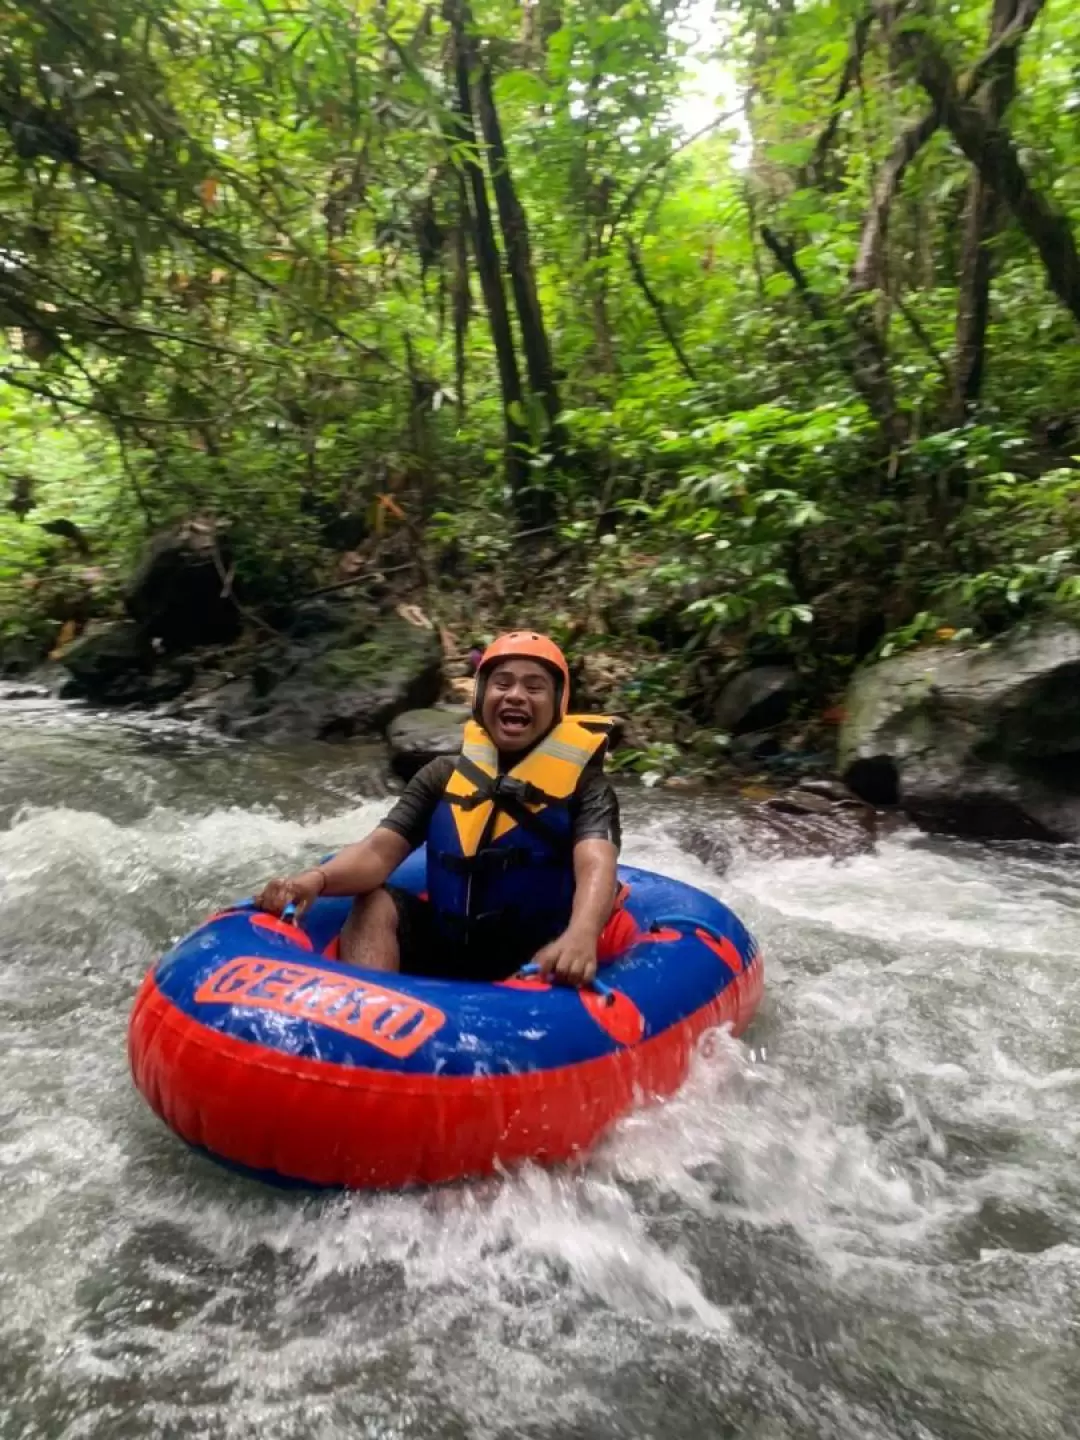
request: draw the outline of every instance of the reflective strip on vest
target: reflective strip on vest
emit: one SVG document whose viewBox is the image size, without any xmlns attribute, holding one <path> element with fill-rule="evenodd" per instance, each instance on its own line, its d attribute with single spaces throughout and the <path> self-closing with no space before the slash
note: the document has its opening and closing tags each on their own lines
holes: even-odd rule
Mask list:
<svg viewBox="0 0 1080 1440">
<path fill-rule="evenodd" d="M 592 751 L 576 745 L 572 745 L 550 737 L 541 744 L 546 753 L 556 758 L 568 761 L 573 764 L 582 765 L 586 764 L 591 757 Z"/>
<path fill-rule="evenodd" d="M 482 743 L 466 740 L 462 748 L 462 754 L 493 774 L 497 768 L 498 757 L 495 746 L 489 741 Z"/>
</svg>

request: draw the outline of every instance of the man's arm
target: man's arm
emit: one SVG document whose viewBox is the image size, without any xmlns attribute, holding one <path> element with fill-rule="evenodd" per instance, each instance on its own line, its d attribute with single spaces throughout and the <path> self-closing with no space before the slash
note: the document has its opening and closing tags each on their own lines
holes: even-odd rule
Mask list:
<svg viewBox="0 0 1080 1440">
<path fill-rule="evenodd" d="M 365 895 L 382 886 L 409 854 L 424 842 L 431 817 L 453 769 L 453 758 L 443 757 L 424 766 L 409 782 L 397 803 L 377 828 L 361 841 L 345 847 L 326 863 L 291 876 L 270 881 L 256 897 L 254 902 L 260 908 L 279 915 L 288 903 L 295 903 L 300 915 L 321 895 Z"/>
<path fill-rule="evenodd" d="M 573 852 L 575 890 L 570 922 L 563 934 L 540 950 L 534 958 L 542 973 L 550 973 L 565 983 L 580 986 L 591 982 L 597 971 L 597 942 L 611 914 L 617 892 L 617 847 L 611 840 L 589 838 L 578 841 Z"/>
<path fill-rule="evenodd" d="M 414 848 L 406 838 L 392 830 L 380 826 L 361 841 L 345 847 L 323 864 L 288 877 L 271 880 L 255 898 L 257 907 L 279 915 L 290 902 L 296 905 L 298 914 L 302 914 L 321 895 L 363 895 L 381 887 Z"/>
</svg>

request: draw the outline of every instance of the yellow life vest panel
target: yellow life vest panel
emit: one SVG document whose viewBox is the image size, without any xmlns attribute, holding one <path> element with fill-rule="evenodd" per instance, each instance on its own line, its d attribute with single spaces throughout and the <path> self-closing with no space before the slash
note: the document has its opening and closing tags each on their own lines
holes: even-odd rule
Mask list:
<svg viewBox="0 0 1080 1440">
<path fill-rule="evenodd" d="M 496 842 L 518 825 L 529 827 L 528 814 L 539 815 L 550 805 L 568 801 L 575 791 L 585 768 L 606 745 L 614 723 L 609 716 L 571 715 L 564 718 L 516 764 L 500 775 L 498 751 L 487 732 L 474 719 L 466 723 L 461 754 L 443 795 L 452 809 L 461 856 L 474 856 L 482 844 Z"/>
</svg>

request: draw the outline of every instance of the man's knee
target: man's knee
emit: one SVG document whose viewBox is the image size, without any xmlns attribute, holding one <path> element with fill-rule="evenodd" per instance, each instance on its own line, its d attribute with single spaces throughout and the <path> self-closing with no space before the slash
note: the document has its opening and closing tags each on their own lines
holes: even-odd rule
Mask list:
<svg viewBox="0 0 1080 1440">
<path fill-rule="evenodd" d="M 354 899 L 350 918 L 353 922 L 367 926 L 392 929 L 396 935 L 398 924 L 398 914 L 397 907 L 390 893 L 383 887 L 362 896 L 358 896 Z"/>
<path fill-rule="evenodd" d="M 348 963 L 383 970 L 398 970 L 400 962 L 398 939 L 398 911 L 392 896 L 383 888 L 354 900 L 350 913 L 341 935 L 340 946 L 341 958 Z"/>
</svg>

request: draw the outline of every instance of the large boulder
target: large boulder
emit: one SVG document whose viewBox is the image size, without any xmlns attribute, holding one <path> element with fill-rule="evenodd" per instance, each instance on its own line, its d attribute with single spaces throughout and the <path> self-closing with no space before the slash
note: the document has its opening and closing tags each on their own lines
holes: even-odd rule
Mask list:
<svg viewBox="0 0 1080 1440">
<path fill-rule="evenodd" d="M 100 703 L 119 705 L 144 705 L 160 703 L 181 693 L 193 679 L 193 668 L 184 662 L 160 663 L 153 646 L 139 626 L 130 621 L 93 628 L 63 651 L 60 660 L 69 677 L 61 693 L 67 697 L 81 698 Z"/>
<path fill-rule="evenodd" d="M 128 584 L 124 601 L 129 614 L 147 636 L 157 641 L 164 652 L 177 653 L 233 640 L 240 632 L 242 618 L 229 592 L 219 540 L 212 522 L 195 519 L 151 538 Z"/>
<path fill-rule="evenodd" d="M 25 675 L 43 662 L 49 650 L 49 641 L 42 635 L 20 634 L 7 637 L 0 636 L 0 677 L 13 677 Z"/>
<path fill-rule="evenodd" d="M 1080 629 L 1062 622 L 1048 622 L 989 645 L 964 648 L 943 647 L 906 652 L 860 672 L 851 684 L 840 742 L 840 767 L 850 787 L 872 804 L 898 804 L 926 829 L 984 838 L 1080 840 Z"/>
<path fill-rule="evenodd" d="M 748 670 L 736 676 L 726 684 L 717 701 L 714 716 L 716 725 L 734 736 L 765 731 L 781 723 L 788 717 L 799 690 L 798 675 L 789 666 L 765 665 Z"/>
<path fill-rule="evenodd" d="M 392 768 L 398 774 L 407 780 L 432 759 L 445 755 L 457 755 L 461 748 L 463 736 L 463 727 L 471 712 L 469 706 L 448 706 L 405 711 L 394 719 L 387 730 L 387 739 L 390 747 Z"/>
<path fill-rule="evenodd" d="M 743 792 L 722 815 L 722 824 L 713 819 L 691 818 L 676 830 L 678 842 L 718 873 L 725 872 L 739 855 L 759 860 L 817 857 L 845 860 L 873 852 L 878 829 L 876 811 L 834 780 L 806 780 L 777 794 Z"/>
<path fill-rule="evenodd" d="M 381 733 L 399 713 L 435 702 L 441 690 L 442 649 L 437 632 L 395 614 L 375 616 L 359 607 L 345 615 L 330 615 L 323 627 L 264 650 L 251 673 L 223 689 L 214 708 L 216 723 L 228 733 L 279 740 L 312 738 L 334 740 Z"/>
</svg>

